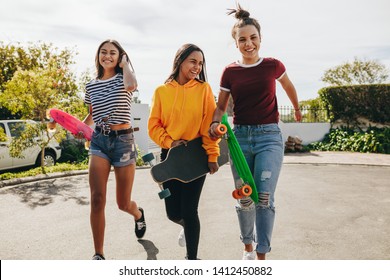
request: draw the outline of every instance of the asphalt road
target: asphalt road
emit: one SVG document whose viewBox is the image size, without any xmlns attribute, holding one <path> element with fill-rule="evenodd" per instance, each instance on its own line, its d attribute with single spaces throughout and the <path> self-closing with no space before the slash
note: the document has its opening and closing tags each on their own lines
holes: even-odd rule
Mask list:
<svg viewBox="0 0 390 280">
<path fill-rule="evenodd" d="M 286 156 L 276 195 L 276 209 L 277 213 L 273 237 L 272 250 L 267 258 L 277 260 L 390 260 L 390 167 L 387 163 L 380 165 L 361 162 L 339 164 L 333 163 L 295 162 Z M 0 188 L 0 260 L 86 260 L 90 259 L 93 253 L 92 237 L 89 222 L 89 191 L 87 175 L 61 177 Z M 137 260 L 155 259 L 160 260 L 182 260 L 185 255 L 185 249 L 177 245 L 177 238 L 180 228 L 166 218 L 164 204 L 158 197 L 158 188 L 150 176 L 149 169 L 137 169 L 133 197 L 144 209 L 148 228 L 144 239 L 138 241 L 134 234 L 134 224 L 131 217 L 117 209 L 115 201 L 115 178 L 112 172 L 110 176 L 106 213 L 106 227 L 105 254 L 108 259 Z M 239 237 L 238 223 L 234 207 L 236 202 L 231 196 L 233 184 L 229 165 L 224 165 L 216 175 L 208 175 L 202 195 L 199 210 L 201 222 L 201 237 L 199 249 L 199 258 L 206 260 L 228 260 L 241 259 L 243 249 Z M 382 157 L 387 161 L 390 157 Z"/>
</svg>

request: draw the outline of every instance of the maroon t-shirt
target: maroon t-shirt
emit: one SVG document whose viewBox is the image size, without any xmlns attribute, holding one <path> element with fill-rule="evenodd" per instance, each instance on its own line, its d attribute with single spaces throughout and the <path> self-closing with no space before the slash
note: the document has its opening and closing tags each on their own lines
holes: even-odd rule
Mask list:
<svg viewBox="0 0 390 280">
<path fill-rule="evenodd" d="M 259 62 L 251 65 L 246 65 L 236 62 L 232 63 L 225 68 L 222 74 L 220 85 L 221 90 L 229 92 L 233 96 L 234 106 L 234 110 L 233 124 L 252 125 L 278 123 L 278 110 L 276 94 L 276 80 L 281 78 L 284 74 L 286 70 L 284 65 L 278 60 L 273 58 L 261 58 Z"/>
</svg>

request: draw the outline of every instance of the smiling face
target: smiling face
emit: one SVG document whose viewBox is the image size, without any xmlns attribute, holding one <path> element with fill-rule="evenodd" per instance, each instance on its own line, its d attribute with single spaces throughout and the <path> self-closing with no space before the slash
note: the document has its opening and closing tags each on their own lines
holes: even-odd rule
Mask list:
<svg viewBox="0 0 390 280">
<path fill-rule="evenodd" d="M 242 55 L 242 64 L 252 64 L 256 63 L 259 59 L 260 39 L 260 35 L 258 31 L 254 25 L 246 25 L 237 29 L 236 35 L 235 39 L 236 45 L 239 49 Z"/>
<path fill-rule="evenodd" d="M 204 63 L 204 59 L 201 51 L 194 51 L 181 63 L 179 73 L 177 78 L 177 82 L 182 85 L 183 85 L 189 81 L 194 79 L 197 78 L 201 71 Z"/>
<path fill-rule="evenodd" d="M 115 68 L 118 64 L 119 58 L 119 51 L 117 47 L 114 44 L 110 43 L 104 43 L 100 49 L 99 54 L 99 62 L 102 67 L 106 70 L 115 69 Z"/>
</svg>

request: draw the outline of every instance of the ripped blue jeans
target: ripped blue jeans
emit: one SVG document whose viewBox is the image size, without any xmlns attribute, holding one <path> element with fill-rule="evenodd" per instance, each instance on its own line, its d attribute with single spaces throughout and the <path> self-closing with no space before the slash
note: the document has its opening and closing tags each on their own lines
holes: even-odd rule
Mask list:
<svg viewBox="0 0 390 280">
<path fill-rule="evenodd" d="M 275 216 L 275 192 L 278 179 L 282 166 L 284 154 L 282 136 L 279 126 L 275 123 L 274 124 L 258 125 L 235 125 L 233 130 L 246 159 L 255 181 L 259 197 L 259 201 L 256 205 L 250 198 L 239 199 L 236 208 L 238 216 L 241 234 L 240 238 L 244 244 L 257 243 L 256 250 L 259 253 L 268 253 L 271 249 L 271 240 Z M 233 164 L 230 164 L 235 182 L 236 188 L 240 187 L 242 183 L 235 169 Z"/>
</svg>

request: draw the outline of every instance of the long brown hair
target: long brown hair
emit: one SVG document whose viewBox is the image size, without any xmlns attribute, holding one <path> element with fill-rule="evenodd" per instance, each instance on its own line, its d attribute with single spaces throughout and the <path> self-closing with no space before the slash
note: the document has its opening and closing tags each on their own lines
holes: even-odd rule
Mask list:
<svg viewBox="0 0 390 280">
<path fill-rule="evenodd" d="M 193 44 L 184 44 L 176 53 L 175 58 L 173 64 L 173 68 L 171 73 L 165 83 L 167 83 L 177 78 L 179 74 L 180 68 L 180 67 L 183 62 L 192 52 L 197 51 L 201 52 L 203 57 L 203 66 L 201 71 L 199 74 L 199 78 L 196 79 L 200 81 L 201 82 L 205 82 L 207 81 L 206 68 L 206 63 L 204 54 L 202 50 L 197 46 Z"/>
</svg>

